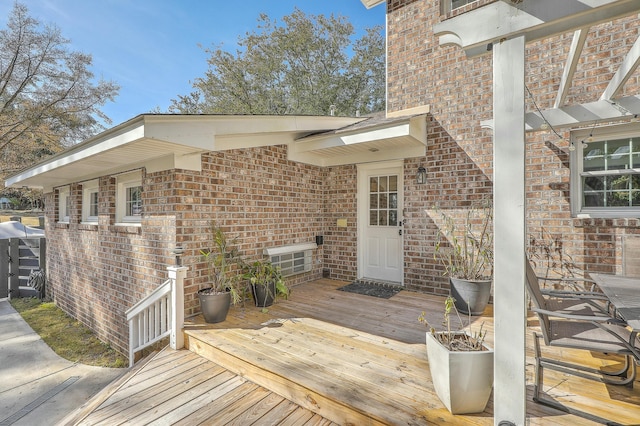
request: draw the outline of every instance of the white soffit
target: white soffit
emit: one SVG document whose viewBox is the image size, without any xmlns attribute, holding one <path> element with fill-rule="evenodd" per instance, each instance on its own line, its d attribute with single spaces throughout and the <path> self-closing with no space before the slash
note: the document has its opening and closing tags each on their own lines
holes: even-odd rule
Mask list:
<svg viewBox="0 0 640 426">
<path fill-rule="evenodd" d="M 5 182 L 6 187 L 20 187 L 25 186 L 49 190 L 54 187 L 87 180 L 136 168 L 145 167 L 151 172 L 176 168 L 192 170 L 200 170 L 200 153 L 207 151 L 291 143 L 296 139 L 309 134 L 339 128 L 359 122 L 364 118 L 313 116 L 273 116 L 141 115 L 94 137 L 42 162 L 8 178 Z"/>
<path fill-rule="evenodd" d="M 378 5 L 386 2 L 386 0 L 361 0 L 362 4 L 368 9 L 370 9 Z"/>
<path fill-rule="evenodd" d="M 424 156 L 426 152 L 427 136 L 427 130 L 426 113 L 414 116 L 390 119 L 379 121 L 372 120 L 369 126 L 366 121 L 349 128 L 306 137 L 296 140 L 289 151 L 289 159 L 301 162 L 322 166 L 332 166 L 390 160 Z"/>
<path fill-rule="evenodd" d="M 639 12 L 639 0 L 524 0 L 517 5 L 507 0 L 500 0 L 437 24 L 434 28 L 435 35 L 440 37 L 440 45 L 457 45 L 463 48 L 469 57 L 480 55 L 488 52 L 488 44 L 519 35 L 524 34 L 527 42 L 586 27 Z"/>
</svg>

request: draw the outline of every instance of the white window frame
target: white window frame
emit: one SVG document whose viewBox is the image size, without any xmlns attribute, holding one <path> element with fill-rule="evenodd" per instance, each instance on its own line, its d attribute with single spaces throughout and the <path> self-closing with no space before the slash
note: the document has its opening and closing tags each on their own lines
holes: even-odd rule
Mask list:
<svg viewBox="0 0 640 426">
<path fill-rule="evenodd" d="M 316 243 L 303 243 L 277 247 L 266 248 L 262 251 L 275 268 L 279 268 L 283 277 L 286 277 L 302 273 L 311 271 L 313 263 L 313 251 L 318 248 Z"/>
<path fill-rule="evenodd" d="M 455 0 L 441 0 L 441 13 L 443 14 L 447 14 L 452 11 L 465 6 L 470 3 L 471 3 L 477 0 L 463 0 L 465 4 L 462 4 L 454 8 L 453 5 L 453 1 Z"/>
<path fill-rule="evenodd" d="M 67 224 L 70 222 L 70 205 L 71 197 L 70 186 L 67 186 L 58 188 L 58 223 L 62 223 Z"/>
<path fill-rule="evenodd" d="M 571 185 L 570 189 L 571 199 L 571 212 L 573 217 L 584 218 L 619 218 L 640 217 L 640 206 L 636 207 L 583 207 L 583 196 L 582 177 L 588 173 L 583 171 L 584 150 L 589 150 L 589 143 L 640 137 L 640 123 L 631 123 L 605 128 L 591 128 L 572 131 L 570 143 L 576 148 L 570 155 Z M 606 172 L 593 172 L 593 175 L 602 174 L 608 175 L 619 174 L 640 174 L 639 167 L 618 172 L 614 170 Z"/>
<path fill-rule="evenodd" d="M 98 222 L 98 212 L 96 212 L 96 215 L 91 215 L 92 194 L 98 194 L 99 186 L 99 180 L 93 180 L 82 184 L 82 222 L 94 224 Z"/>
<path fill-rule="evenodd" d="M 141 171 L 138 171 L 120 175 L 116 177 L 116 224 L 133 225 L 141 225 L 142 211 L 140 213 L 140 215 L 127 215 L 126 209 L 128 200 L 127 197 L 128 189 L 135 187 L 142 187 L 142 175 Z M 141 205 L 141 210 L 144 208 Z"/>
</svg>

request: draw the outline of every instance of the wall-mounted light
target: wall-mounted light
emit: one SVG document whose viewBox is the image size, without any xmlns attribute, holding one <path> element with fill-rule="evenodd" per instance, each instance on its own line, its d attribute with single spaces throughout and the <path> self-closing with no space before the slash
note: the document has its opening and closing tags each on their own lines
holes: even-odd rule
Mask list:
<svg viewBox="0 0 640 426">
<path fill-rule="evenodd" d="M 424 167 L 420 166 L 418 169 L 416 176 L 416 180 L 417 184 L 425 184 L 426 182 L 426 170 Z"/>
</svg>

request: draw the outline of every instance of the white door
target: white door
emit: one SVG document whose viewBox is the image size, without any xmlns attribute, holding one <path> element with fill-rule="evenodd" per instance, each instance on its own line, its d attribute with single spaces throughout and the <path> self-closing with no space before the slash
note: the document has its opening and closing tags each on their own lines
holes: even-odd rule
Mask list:
<svg viewBox="0 0 640 426">
<path fill-rule="evenodd" d="M 403 283 L 403 241 L 402 237 L 403 185 L 403 167 L 400 163 L 391 167 L 387 165 L 359 165 L 358 205 L 359 215 L 359 277 Z"/>
</svg>

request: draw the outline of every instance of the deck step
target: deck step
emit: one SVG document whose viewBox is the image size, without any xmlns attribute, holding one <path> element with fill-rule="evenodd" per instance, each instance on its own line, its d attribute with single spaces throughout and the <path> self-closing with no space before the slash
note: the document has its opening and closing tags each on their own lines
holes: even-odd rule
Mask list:
<svg viewBox="0 0 640 426">
<path fill-rule="evenodd" d="M 84 404 L 76 410 L 70 413 L 58 424 L 63 425 L 75 425 L 79 423 L 94 411 L 100 405 L 114 394 L 128 381 L 145 367 L 159 352 L 154 351 L 141 360 L 128 370 L 123 370 L 123 374 L 108 385 L 96 394 Z"/>
<path fill-rule="evenodd" d="M 365 425 L 411 424 L 428 424 L 422 413 L 429 409 L 432 415 L 444 407 L 437 401 L 431 401 L 425 396 L 432 395 L 433 390 L 425 391 L 425 386 L 430 386 L 424 345 L 414 345 L 398 342 L 309 318 L 271 320 L 261 328 L 235 327 L 185 330 L 185 343 L 190 350 L 336 423 Z"/>
</svg>

